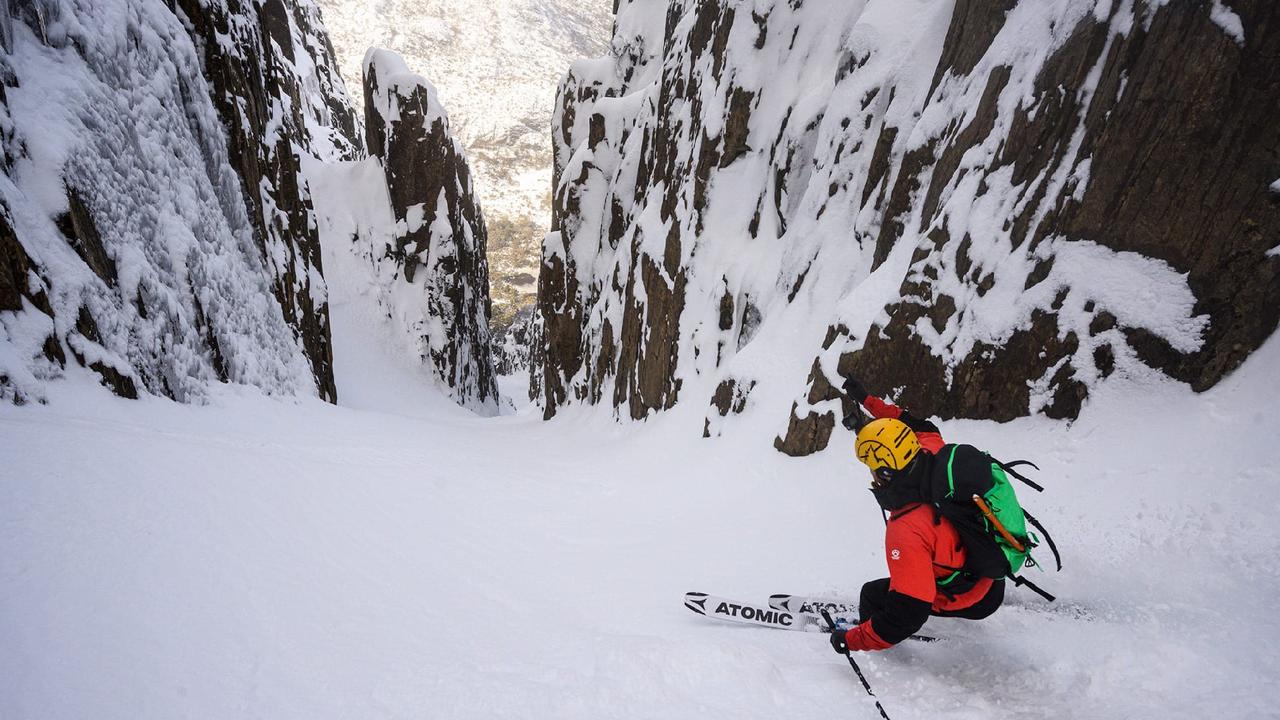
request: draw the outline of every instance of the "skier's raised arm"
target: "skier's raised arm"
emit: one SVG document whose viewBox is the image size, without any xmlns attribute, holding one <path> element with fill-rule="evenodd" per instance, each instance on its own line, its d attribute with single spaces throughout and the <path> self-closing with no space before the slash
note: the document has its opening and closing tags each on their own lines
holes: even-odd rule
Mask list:
<svg viewBox="0 0 1280 720">
<path fill-rule="evenodd" d="M 843 384 L 843 390 L 849 399 L 865 408 L 876 419 L 888 418 L 900 420 L 915 433 L 922 447 L 930 452 L 936 452 L 945 444 L 939 429 L 932 421 L 918 417 L 894 404 L 869 393 L 863 385 L 853 377 L 848 377 Z M 846 427 L 853 428 L 851 423 L 846 421 Z"/>
</svg>

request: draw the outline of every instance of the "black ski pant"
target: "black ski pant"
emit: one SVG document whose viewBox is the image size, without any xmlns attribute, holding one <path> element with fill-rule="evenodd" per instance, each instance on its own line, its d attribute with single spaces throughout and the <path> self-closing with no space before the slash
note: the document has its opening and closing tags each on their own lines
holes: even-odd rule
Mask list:
<svg viewBox="0 0 1280 720">
<path fill-rule="evenodd" d="M 943 617 L 954 617 L 975 620 L 983 619 L 994 613 L 1002 603 L 1004 598 L 1005 584 L 1004 579 L 996 579 L 988 592 L 976 603 L 968 607 L 952 611 L 930 611 L 929 615 Z M 865 620 L 884 612 L 889 606 L 889 596 L 890 578 L 883 578 L 865 583 L 861 590 L 859 606 L 859 619 Z"/>
</svg>

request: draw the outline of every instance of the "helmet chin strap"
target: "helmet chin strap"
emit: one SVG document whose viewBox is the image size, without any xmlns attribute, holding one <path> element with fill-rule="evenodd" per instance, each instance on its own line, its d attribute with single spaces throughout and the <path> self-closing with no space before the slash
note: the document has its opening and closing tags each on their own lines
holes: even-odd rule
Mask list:
<svg viewBox="0 0 1280 720">
<path fill-rule="evenodd" d="M 892 511 L 905 505 L 926 500 L 925 494 L 919 486 L 917 474 L 914 470 L 919 466 L 914 457 L 903 470 L 898 470 L 884 466 L 872 471 L 874 479 L 871 490 L 879 505 L 886 510 Z"/>
<path fill-rule="evenodd" d="M 874 470 L 871 470 L 872 478 L 871 486 L 873 489 L 885 486 L 893 480 L 898 471 L 887 466 L 883 466 Z"/>
</svg>

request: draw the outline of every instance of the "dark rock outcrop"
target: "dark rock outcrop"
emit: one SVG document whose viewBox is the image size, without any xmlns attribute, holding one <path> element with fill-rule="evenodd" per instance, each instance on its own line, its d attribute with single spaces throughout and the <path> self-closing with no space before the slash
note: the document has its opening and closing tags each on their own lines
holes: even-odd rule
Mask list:
<svg viewBox="0 0 1280 720">
<path fill-rule="evenodd" d="M 498 396 L 489 329 L 490 307 L 485 223 L 473 191 L 470 172 L 460 144 L 450 134 L 447 116 L 430 83 L 407 69 L 398 55 L 387 50 L 371 49 L 366 56 L 364 81 L 367 147 L 381 161 L 394 216 L 398 224 L 394 245 L 385 249 L 387 255 L 396 265 L 403 282 L 421 287 L 422 307 L 415 312 L 410 332 L 416 334 L 421 355 L 460 404 L 481 412 L 496 413 Z"/>
<path fill-rule="evenodd" d="M 745 13 L 733 2 L 619 2 L 612 58 L 574 64 L 557 95 L 553 229 L 545 244 L 538 303 L 545 330 L 540 373 L 546 417 L 568 402 L 609 403 L 625 418 L 671 407 L 691 381 L 713 397 L 754 342 L 791 356 L 797 338 L 811 338 L 814 354 L 759 382 L 803 382 L 778 449 L 800 455 L 826 446 L 840 405 L 837 375 L 850 373 L 926 415 L 1004 419 L 1034 413 L 1075 418 L 1096 382 L 1146 365 L 1202 390 L 1212 386 L 1270 336 L 1280 319 L 1279 206 L 1267 191 L 1277 176 L 1275 91 L 1280 85 L 1280 6 L 1264 0 L 1114 3 L 956 2 L 916 7 L 910 32 L 858 17 L 888 10 L 888 3 L 850 4 L 840 18 L 801 3 L 777 2 Z"/>
<path fill-rule="evenodd" d="M 977 342 L 966 355 L 945 362 L 920 341 L 912 328 L 934 316 L 951 297 L 936 295 L 938 284 L 920 271 L 934 264 L 939 275 L 947 264 L 977 296 L 990 289 L 990 271 L 960 255 L 949 262 L 950 242 L 922 245 L 886 326 L 872 328 L 860 346 L 839 356 L 837 372 L 873 379 L 873 391 L 901 387 L 900 402 L 939 417 L 971 417 L 1007 420 L 1026 414 L 1036 390 L 1039 410 L 1053 418 L 1075 418 L 1088 394 L 1088 383 L 1112 373 L 1116 352 L 1126 352 L 1201 391 L 1213 386 L 1268 338 L 1280 320 L 1280 281 L 1275 258 L 1266 256 L 1280 231 L 1280 211 L 1265 192 L 1277 171 L 1273 142 L 1280 123 L 1268 106 L 1280 84 L 1280 72 L 1270 59 L 1280 52 L 1280 13 L 1272 2 L 1231 3 L 1247 30 L 1242 44 L 1214 25 L 1206 5 L 1192 3 L 1159 7 L 1138 6 L 1142 21 L 1125 33 L 1117 29 L 1128 18 L 1085 16 L 1033 79 L 1035 102 L 1018 105 L 1001 136 L 994 131 L 995 95 L 1009 78 L 1009 67 L 995 66 L 986 76 L 988 88 L 969 126 L 943 136 L 936 150 L 921 224 L 940 225 L 936 198 L 946 190 L 959 156 L 986 141 L 998 140 L 1002 148 L 992 164 L 974 171 L 988 176 L 1012 168 L 1014 183 L 1027 182 L 1032 204 L 1010 219 L 1012 241 L 1031 250 L 1051 239 L 1088 240 L 1111 249 L 1156 258 L 1183 273 L 1196 301 L 1189 314 L 1208 319 L 1197 349 L 1179 349 L 1147 328 L 1130 326 L 1087 333 L 1059 322 L 1060 299 L 1032 312 L 1028 322 L 997 345 Z M 953 17 L 943 58 L 971 58 L 983 49 L 967 26 L 990 26 L 992 8 L 980 3 L 960 3 Z M 812 452 L 825 446 L 825 440 L 808 432 L 808 420 L 794 415 L 786 439 L 794 451 Z M 1026 281 L 1029 290 L 1051 278 L 1055 258 L 1049 250 Z M 939 67 L 935 86 L 944 73 L 968 74 L 974 65 L 957 60 L 954 67 Z M 1089 162 L 1086 179 L 1055 184 L 1054 180 L 1080 167 Z M 904 168 L 895 192 L 924 172 Z M 1107 311 L 1096 305 L 1084 310 L 1093 323 Z M 1065 299 L 1066 286 L 1053 290 Z"/>
<path fill-rule="evenodd" d="M 731 415 L 741 414 L 746 408 L 749 396 L 756 383 L 752 381 L 741 381 L 736 378 L 727 378 L 718 385 L 712 396 L 710 405 L 715 410 L 715 414 L 708 413 L 704 423 L 703 437 L 720 436 L 723 419 Z"/>
</svg>

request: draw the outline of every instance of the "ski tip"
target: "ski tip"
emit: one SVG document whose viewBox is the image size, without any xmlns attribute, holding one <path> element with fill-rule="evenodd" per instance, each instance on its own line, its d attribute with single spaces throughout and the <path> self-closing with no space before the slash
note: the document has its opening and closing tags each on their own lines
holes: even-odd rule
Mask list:
<svg viewBox="0 0 1280 720">
<path fill-rule="evenodd" d="M 707 593 L 694 592 L 687 592 L 684 597 L 684 605 L 690 610 L 701 615 L 706 615 L 706 610 L 705 605 L 707 597 Z"/>
</svg>

